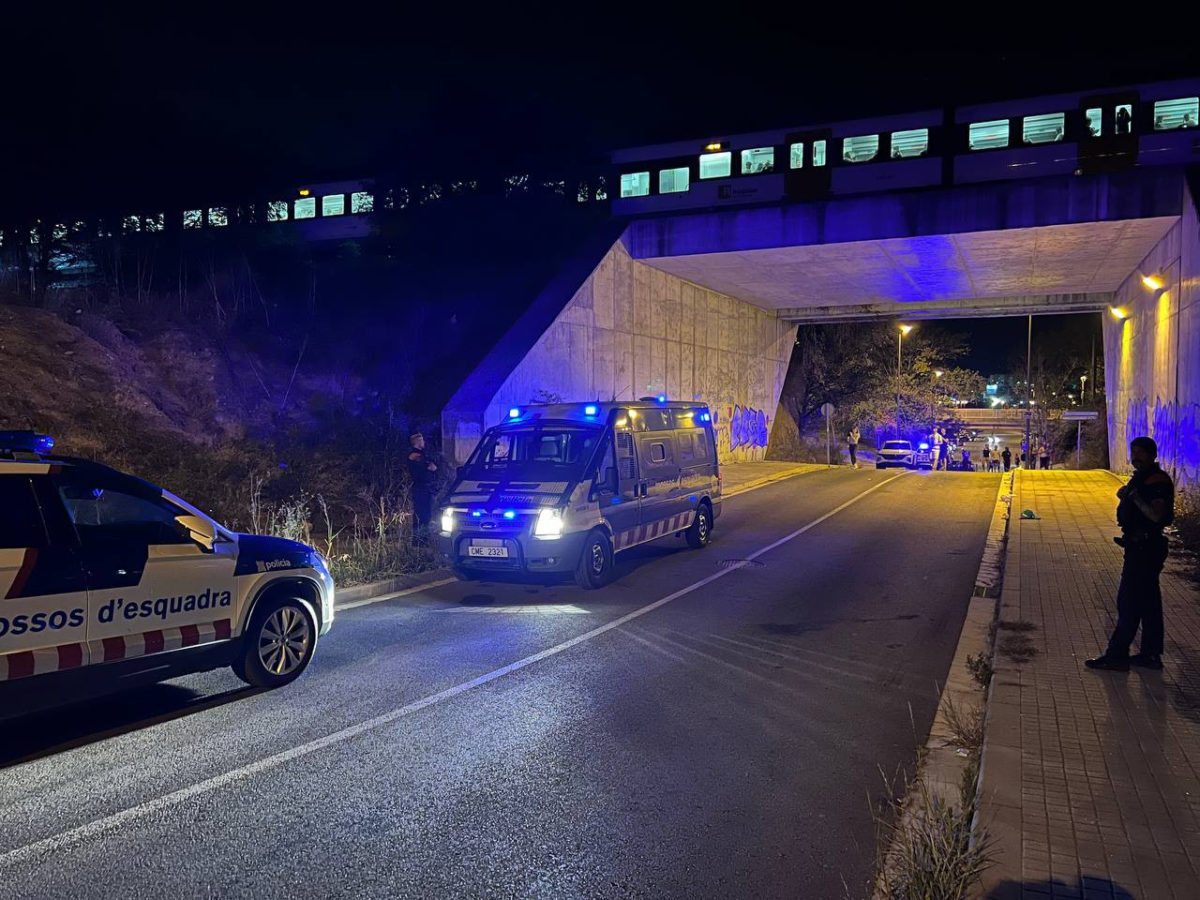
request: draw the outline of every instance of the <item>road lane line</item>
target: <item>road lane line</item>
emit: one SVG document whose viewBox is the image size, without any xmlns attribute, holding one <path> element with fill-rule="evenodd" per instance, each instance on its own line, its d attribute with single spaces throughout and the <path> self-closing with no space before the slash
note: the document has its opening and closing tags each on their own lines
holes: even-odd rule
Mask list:
<svg viewBox="0 0 1200 900">
<path fill-rule="evenodd" d="M 127 823 L 178 805 L 190 799 L 216 790 L 392 723 L 419 711 L 552 657 L 624 625 L 734 572 L 761 556 L 796 538 L 904 475 L 900 473 L 860 493 L 804 526 L 761 548 L 739 562 L 621 617 L 547 649 L 467 681 L 365 721 L 165 795 L 46 838 L 0 853 L 0 869 L 24 862 L 32 858 L 47 857 L 88 839 L 111 831 Z"/>
<path fill-rule="evenodd" d="M 335 615 L 344 611 L 406 596 L 423 591 L 458 582 L 457 578 L 451 577 L 416 586 L 399 591 L 368 598 L 342 605 L 335 602 Z"/>
<path fill-rule="evenodd" d="M 421 585 L 344 604 L 335 603 L 335 613 L 396 599 L 424 591 L 459 582 L 458 578 L 450 577 Z M 734 488 L 723 494 L 722 499 L 729 500 L 748 492 L 761 488 L 775 485 L 813 471 L 819 471 L 814 469 L 782 476 L 768 481 L 742 488 Z"/>
</svg>

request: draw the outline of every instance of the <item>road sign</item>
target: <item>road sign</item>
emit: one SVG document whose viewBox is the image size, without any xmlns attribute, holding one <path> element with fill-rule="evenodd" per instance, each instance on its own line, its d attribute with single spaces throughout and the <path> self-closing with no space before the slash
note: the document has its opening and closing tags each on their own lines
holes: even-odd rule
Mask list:
<svg viewBox="0 0 1200 900">
<path fill-rule="evenodd" d="M 829 418 L 835 413 L 835 407 L 832 403 L 826 402 L 821 406 L 820 411 L 825 418 Z"/>
<path fill-rule="evenodd" d="M 1094 411 L 1064 411 L 1062 414 L 1062 420 L 1093 420 L 1098 418 L 1098 412 Z"/>
</svg>

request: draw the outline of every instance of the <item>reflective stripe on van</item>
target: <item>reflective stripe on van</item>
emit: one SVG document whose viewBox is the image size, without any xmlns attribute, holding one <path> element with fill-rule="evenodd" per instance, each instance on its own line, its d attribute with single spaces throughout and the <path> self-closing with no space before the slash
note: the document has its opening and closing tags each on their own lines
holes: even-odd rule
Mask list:
<svg viewBox="0 0 1200 900">
<path fill-rule="evenodd" d="M 614 550 L 622 550 L 688 528 L 694 519 L 695 511 L 688 511 L 668 518 L 645 524 L 621 532 L 613 537 Z"/>
</svg>

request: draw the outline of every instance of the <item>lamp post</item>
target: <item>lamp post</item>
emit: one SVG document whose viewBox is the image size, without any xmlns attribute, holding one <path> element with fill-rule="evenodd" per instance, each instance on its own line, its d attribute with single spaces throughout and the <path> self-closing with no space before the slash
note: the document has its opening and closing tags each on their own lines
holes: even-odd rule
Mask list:
<svg viewBox="0 0 1200 900">
<path fill-rule="evenodd" d="M 1025 468 L 1031 468 L 1030 464 L 1033 453 L 1030 445 L 1031 419 L 1031 352 L 1032 330 L 1032 313 L 1028 316 L 1027 337 L 1027 362 L 1025 386 L 1026 390 L 1025 429 Z"/>
<path fill-rule="evenodd" d="M 901 324 L 898 327 L 897 360 L 896 408 L 896 435 L 898 440 L 901 436 L 900 422 L 901 412 L 901 392 L 902 338 L 912 330 L 913 325 Z"/>
<path fill-rule="evenodd" d="M 936 379 L 931 380 L 930 413 L 931 428 L 935 423 L 934 415 L 936 387 L 937 380 L 943 376 L 944 370 L 940 369 L 936 369 L 932 371 Z"/>
<path fill-rule="evenodd" d="M 1081 385 L 1080 394 L 1080 398 L 1081 404 L 1085 399 L 1086 387 L 1086 383 L 1089 377 L 1085 374 L 1080 377 Z"/>
</svg>

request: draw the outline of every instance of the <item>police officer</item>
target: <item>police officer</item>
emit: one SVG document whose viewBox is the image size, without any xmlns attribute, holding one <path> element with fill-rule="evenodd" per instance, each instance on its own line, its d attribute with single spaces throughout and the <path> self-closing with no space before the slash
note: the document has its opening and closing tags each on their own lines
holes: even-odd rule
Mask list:
<svg viewBox="0 0 1200 900">
<path fill-rule="evenodd" d="M 413 534 L 415 542 L 424 543 L 428 536 L 428 526 L 432 516 L 433 476 L 438 467 L 429 459 L 425 449 L 425 439 L 421 433 L 415 432 L 410 435 L 411 447 L 407 462 L 412 485 L 412 498 L 414 518 Z"/>
<path fill-rule="evenodd" d="M 1113 540 L 1124 549 L 1124 562 L 1117 598 L 1118 620 L 1104 655 L 1085 661 L 1089 668 L 1127 671 L 1130 664 L 1161 670 L 1164 633 L 1159 577 L 1168 554 L 1168 543 L 1162 531 L 1174 519 L 1174 487 L 1171 477 L 1157 465 L 1157 445 L 1150 437 L 1140 436 L 1130 442 L 1130 459 L 1135 471 L 1129 482 L 1118 490 L 1117 520 L 1123 535 Z M 1140 653 L 1130 657 L 1129 650 L 1140 623 L 1142 630 Z"/>
</svg>

